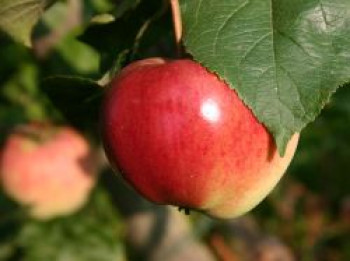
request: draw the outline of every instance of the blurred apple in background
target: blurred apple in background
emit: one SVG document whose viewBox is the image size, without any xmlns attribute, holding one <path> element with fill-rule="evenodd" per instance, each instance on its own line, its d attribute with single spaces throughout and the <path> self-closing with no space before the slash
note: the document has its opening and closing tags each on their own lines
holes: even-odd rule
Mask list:
<svg viewBox="0 0 350 261">
<path fill-rule="evenodd" d="M 96 177 L 96 165 L 93 158 L 90 146 L 83 136 L 71 128 L 66 126 L 60 127 L 44 124 L 40 124 L 34 123 L 19 127 L 10 134 L 2 150 L 0 161 L 0 169 L 1 181 L 4 191 L 12 198 L 19 203 L 27 207 L 31 216 L 40 219 L 48 219 L 58 216 L 70 214 L 82 207 L 87 200 L 90 192 L 95 183 Z"/>
<path fill-rule="evenodd" d="M 148 199 L 159 204 L 170 204 L 189 209 L 197 209 L 217 218 L 232 218 L 245 213 L 258 204 L 274 187 L 288 167 L 298 143 L 298 134 L 293 136 L 283 157 L 279 155 L 272 137 L 264 126 L 259 123 L 251 111 L 228 85 L 198 63 L 190 60 L 165 60 L 161 58 L 151 58 L 133 63 L 122 70 L 112 82 L 104 103 L 102 126 L 103 139 L 108 158 L 115 169 L 120 169 L 123 176 L 136 190 Z"/>
</svg>

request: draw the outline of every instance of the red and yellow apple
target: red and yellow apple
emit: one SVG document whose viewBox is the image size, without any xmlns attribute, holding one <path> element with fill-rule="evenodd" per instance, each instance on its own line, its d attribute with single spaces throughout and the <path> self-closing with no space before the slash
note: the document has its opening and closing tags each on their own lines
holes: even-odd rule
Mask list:
<svg viewBox="0 0 350 261">
<path fill-rule="evenodd" d="M 298 142 L 298 134 L 294 135 L 288 145 L 284 156 L 280 157 L 272 137 L 267 130 L 256 118 L 251 111 L 239 98 L 234 90 L 230 89 L 228 85 L 198 63 L 190 60 L 166 60 L 159 58 L 152 58 L 133 63 L 122 70 L 112 82 L 105 99 L 102 116 L 102 133 L 107 157 L 115 169 L 119 169 L 124 178 L 140 193 L 149 200 L 161 204 L 169 204 L 202 211 L 212 216 L 220 218 L 232 218 L 247 212 L 259 203 L 272 189 L 284 173 L 292 158 Z"/>
<path fill-rule="evenodd" d="M 27 207 L 31 216 L 38 219 L 47 219 L 62 215 L 68 215 L 79 209 L 86 201 L 90 191 L 95 183 L 95 165 L 93 161 L 91 150 L 88 143 L 82 135 L 69 127 L 56 127 L 44 124 L 31 124 L 22 126 L 10 134 L 2 150 L 0 161 L 0 180 L 4 190 L 8 195 L 19 203 Z"/>
</svg>

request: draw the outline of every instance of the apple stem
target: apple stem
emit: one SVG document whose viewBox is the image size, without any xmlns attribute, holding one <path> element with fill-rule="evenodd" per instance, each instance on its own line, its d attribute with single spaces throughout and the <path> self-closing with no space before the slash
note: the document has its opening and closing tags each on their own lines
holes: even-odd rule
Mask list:
<svg viewBox="0 0 350 261">
<path fill-rule="evenodd" d="M 180 56 L 181 56 L 181 48 L 182 30 L 182 22 L 180 9 L 179 0 L 170 0 L 171 7 L 172 11 L 173 24 L 174 28 L 175 40 L 177 48 L 177 55 Z"/>
<path fill-rule="evenodd" d="M 186 207 L 179 207 L 178 209 L 180 212 L 184 211 L 185 215 L 190 215 L 190 209 Z"/>
</svg>

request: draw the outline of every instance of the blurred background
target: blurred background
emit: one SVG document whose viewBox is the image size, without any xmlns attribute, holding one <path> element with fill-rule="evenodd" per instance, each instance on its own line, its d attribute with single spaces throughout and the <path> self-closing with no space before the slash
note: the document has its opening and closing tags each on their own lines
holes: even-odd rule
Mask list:
<svg viewBox="0 0 350 261">
<path fill-rule="evenodd" d="M 85 0 L 56 1 L 44 14 L 35 28 L 32 38 L 33 48 L 29 49 L 15 42 L 4 33 L 0 33 L 0 143 L 2 147 L 9 134 L 18 125 L 34 121 L 45 121 L 73 126 L 89 138 L 99 160 L 98 181 L 83 208 L 71 215 L 44 221 L 40 221 L 29 217 L 24 209 L 0 191 L 0 261 L 112 261 L 146 260 L 166 261 L 170 260 L 275 261 L 301 260 L 306 261 L 346 261 L 350 259 L 350 86 L 342 86 L 317 119 L 303 130 L 298 150 L 292 163 L 282 180 L 273 192 L 254 210 L 241 218 L 225 221 L 215 220 L 194 212 L 187 215 L 176 208 L 154 205 L 142 199 L 127 186 L 109 167 L 104 158 L 96 126 L 98 111 L 98 101 L 83 106 L 79 99 L 84 95 L 75 91 L 83 79 L 91 79 L 103 83 L 109 75 L 132 60 L 155 55 L 173 57 L 175 49 L 169 8 L 160 1 L 150 1 L 143 5 L 140 1 Z M 46 78 L 55 75 L 70 76 L 60 81 L 65 88 L 56 87 L 57 81 L 45 81 Z M 89 107 L 95 113 L 88 113 L 84 106 Z M 52 85 L 55 92 L 47 91 Z"/>
</svg>

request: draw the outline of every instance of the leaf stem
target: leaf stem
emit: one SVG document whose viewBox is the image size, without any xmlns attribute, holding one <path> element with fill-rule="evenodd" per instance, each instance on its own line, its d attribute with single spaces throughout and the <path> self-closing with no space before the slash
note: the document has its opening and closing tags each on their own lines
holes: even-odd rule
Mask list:
<svg viewBox="0 0 350 261">
<path fill-rule="evenodd" d="M 175 40 L 177 48 L 177 54 L 180 58 L 182 50 L 181 49 L 182 30 L 182 22 L 180 9 L 179 0 L 170 0 L 170 1 L 172 12 L 173 23 L 174 29 Z"/>
</svg>

